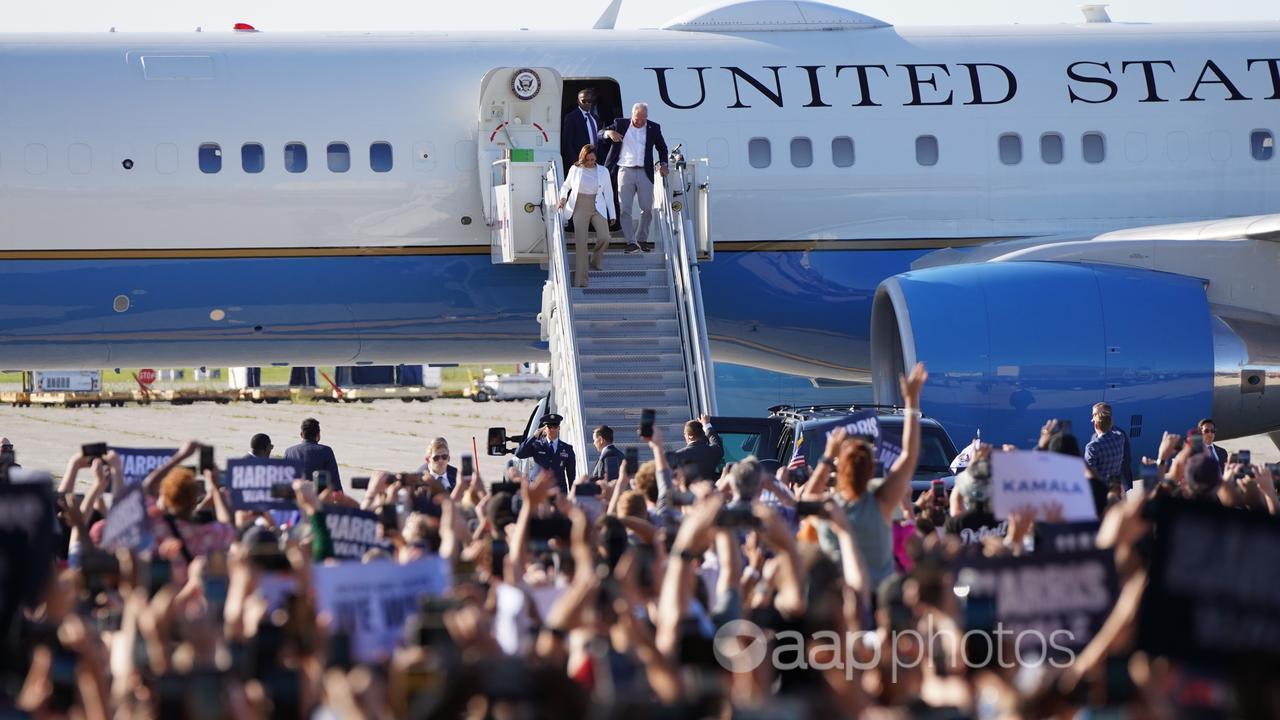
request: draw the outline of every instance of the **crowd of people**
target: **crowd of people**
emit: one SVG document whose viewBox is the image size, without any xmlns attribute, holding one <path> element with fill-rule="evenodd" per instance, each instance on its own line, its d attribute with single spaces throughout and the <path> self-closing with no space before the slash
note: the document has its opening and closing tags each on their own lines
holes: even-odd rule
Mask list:
<svg viewBox="0 0 1280 720">
<path fill-rule="evenodd" d="M 938 483 L 913 497 L 925 370 L 919 365 L 901 383 L 904 416 L 901 453 L 879 473 L 876 440 L 835 429 L 811 468 L 776 468 L 751 457 L 719 467 L 720 443 L 705 416 L 685 427 L 690 452 L 667 455 L 659 427 L 643 438 L 649 450 L 634 464 L 614 446 L 615 428 L 596 429 L 596 447 L 606 459 L 566 484 L 541 450 L 496 478 L 481 478 L 473 458 L 453 455 L 442 438 L 430 442 L 421 468 L 341 481 L 313 421 L 304 422 L 302 448 L 287 451 L 302 476 L 270 494 L 277 507 L 253 509 L 235 492 L 233 472 L 200 462 L 201 444 L 192 441 L 133 485 L 117 452 L 89 445 L 73 456 L 56 488 L 17 470 L 11 448 L 0 463 L 0 717 L 391 718 L 806 718 L 1279 717 L 1274 643 L 1215 648 L 1207 638 L 1204 659 L 1164 647 L 1153 607 L 1168 612 L 1174 600 L 1158 596 L 1179 579 L 1166 555 L 1185 533 L 1166 519 L 1187 511 L 1228 512 L 1233 523 L 1271 533 L 1280 504 L 1271 470 L 1214 453 L 1178 434 L 1166 434 L 1141 488 L 1096 474 L 1092 457 L 1119 451 L 1089 452 L 1059 420 L 1046 423 L 1036 450 L 1078 457 L 1099 522 L 1083 528 L 1087 547 L 1052 548 L 1063 517 L 1053 503 L 996 515 L 993 469 L 1011 448 L 972 443 L 951 493 Z M 983 603 L 983 568 L 998 572 L 997 593 L 1031 593 L 1021 604 L 1044 613 L 1038 631 L 1072 634 L 1061 653 L 1008 662 L 997 625 L 1017 610 L 1009 595 Z M 1216 587 L 1228 608 L 1250 611 L 1280 602 L 1262 579 L 1236 593 Z M 1115 588 L 1108 596 L 1100 574 L 1057 592 L 1053 572 L 1098 563 Z M 1265 574 L 1270 557 L 1231 558 L 1227 567 Z M 270 438 L 261 437 L 246 462 L 273 463 Z M 1099 617 L 1096 627 L 1067 620 L 1072 602 Z M 387 589 L 413 577 L 407 600 Z M 980 639 L 990 652 L 978 661 L 970 651 Z M 77 483 L 87 472 L 91 489 L 78 497 Z M 1204 562 L 1218 562 L 1211 548 L 1197 548 Z M 786 655 L 795 637 L 810 644 Z"/>
</svg>

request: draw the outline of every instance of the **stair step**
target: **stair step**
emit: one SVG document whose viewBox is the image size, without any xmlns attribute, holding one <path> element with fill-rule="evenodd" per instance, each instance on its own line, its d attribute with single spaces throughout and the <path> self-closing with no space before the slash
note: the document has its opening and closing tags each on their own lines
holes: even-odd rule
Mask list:
<svg viewBox="0 0 1280 720">
<path fill-rule="evenodd" d="M 678 324 L 674 318 L 624 319 L 607 317 L 601 318 L 585 319 L 579 314 L 575 314 L 574 326 L 578 337 L 595 339 L 614 338 L 678 338 Z"/>
<path fill-rule="evenodd" d="M 625 403 L 610 405 L 597 403 L 587 405 L 585 411 L 590 416 L 601 415 L 618 416 L 633 418 L 638 422 L 642 414 L 642 407 Z M 679 421 L 683 422 L 690 419 L 688 405 L 683 403 L 679 405 L 672 404 L 656 405 L 647 406 L 654 410 L 656 420 L 659 424 Z"/>
<path fill-rule="evenodd" d="M 589 408 L 622 405 L 637 407 L 674 406 L 688 407 L 688 398 L 687 389 L 682 385 L 678 387 L 671 386 L 639 387 L 615 387 L 583 388 L 581 392 L 585 406 Z"/>
<path fill-rule="evenodd" d="M 673 301 L 657 302 L 652 301 L 634 302 L 616 300 L 601 302 L 575 302 L 573 310 L 574 319 L 649 320 L 659 320 L 674 319 L 676 315 L 675 305 Z"/>
<path fill-rule="evenodd" d="M 627 353 L 650 354 L 679 354 L 681 350 L 679 339 L 674 336 L 593 336 L 579 331 L 577 338 L 577 346 L 580 353 L 587 354 L 622 354 Z"/>
<path fill-rule="evenodd" d="M 665 255 L 660 248 L 656 248 L 650 253 L 637 252 L 628 254 L 621 250 L 609 250 L 605 252 L 603 264 L 605 270 L 634 269 L 657 269 L 666 272 L 666 260 Z"/>
<path fill-rule="evenodd" d="M 632 370 L 640 372 L 655 371 L 684 371 L 683 356 L 676 354 L 629 354 L 625 355 L 609 354 L 579 354 L 579 369 L 585 372 L 608 372 L 620 370 Z"/>
<path fill-rule="evenodd" d="M 589 272 L 590 285 L 601 287 L 628 287 L 667 286 L 667 274 L 664 268 L 653 269 L 639 268 L 613 268 L 606 264 L 606 270 Z"/>
<path fill-rule="evenodd" d="M 683 370 L 660 370 L 650 369 L 638 370 L 633 368 L 614 367 L 606 369 L 590 370 L 584 369 L 581 373 L 581 379 L 583 387 L 599 387 L 611 385 L 618 385 L 629 382 L 659 382 L 665 385 L 672 385 L 685 382 L 685 374 Z"/>
<path fill-rule="evenodd" d="M 657 301 L 669 301 L 672 293 L 667 285 L 633 286 L 619 286 L 597 283 L 585 288 L 573 288 L 570 293 L 570 298 L 575 310 L 585 304 L 626 302 L 633 303 L 645 303 Z"/>
</svg>

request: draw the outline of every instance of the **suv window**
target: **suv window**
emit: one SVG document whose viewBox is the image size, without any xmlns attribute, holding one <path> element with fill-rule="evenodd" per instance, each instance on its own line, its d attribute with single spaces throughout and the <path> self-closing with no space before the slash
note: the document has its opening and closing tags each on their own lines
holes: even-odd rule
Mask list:
<svg viewBox="0 0 1280 720">
<path fill-rule="evenodd" d="M 950 463 L 954 456 L 954 452 L 951 448 L 952 443 L 940 427 L 929 425 L 923 425 L 921 436 L 921 453 L 918 465 L 918 472 L 944 472 L 949 471 Z"/>
<path fill-rule="evenodd" d="M 759 449 L 761 438 L 760 433 L 744 432 L 717 432 L 721 439 L 724 452 L 724 463 L 736 463 L 751 455 L 760 456 Z"/>
</svg>

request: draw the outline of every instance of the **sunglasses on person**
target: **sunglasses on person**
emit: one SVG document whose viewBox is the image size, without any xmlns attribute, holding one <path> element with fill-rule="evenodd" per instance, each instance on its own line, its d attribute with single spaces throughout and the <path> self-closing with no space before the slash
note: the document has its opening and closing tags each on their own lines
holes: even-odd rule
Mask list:
<svg viewBox="0 0 1280 720">
<path fill-rule="evenodd" d="M 450 454 L 443 454 L 441 455 L 436 455 L 430 456 L 430 460 L 435 461 L 450 460 Z"/>
</svg>

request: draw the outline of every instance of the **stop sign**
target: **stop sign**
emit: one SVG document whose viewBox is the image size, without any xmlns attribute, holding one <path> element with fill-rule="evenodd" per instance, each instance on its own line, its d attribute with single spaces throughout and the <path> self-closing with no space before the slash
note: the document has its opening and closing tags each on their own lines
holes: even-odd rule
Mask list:
<svg viewBox="0 0 1280 720">
<path fill-rule="evenodd" d="M 144 368 L 139 370 L 138 375 L 138 381 L 144 385 L 150 385 L 156 380 L 157 374 L 155 370 L 150 368 Z"/>
</svg>

